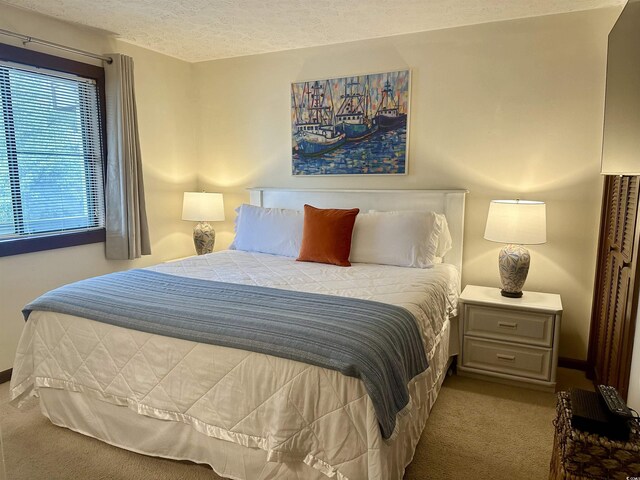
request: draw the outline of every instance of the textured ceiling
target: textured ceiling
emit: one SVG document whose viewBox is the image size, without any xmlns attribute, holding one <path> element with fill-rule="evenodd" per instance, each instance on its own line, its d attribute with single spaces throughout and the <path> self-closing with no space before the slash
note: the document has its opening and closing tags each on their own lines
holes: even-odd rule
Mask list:
<svg viewBox="0 0 640 480">
<path fill-rule="evenodd" d="M 61 19 L 114 32 L 122 39 L 160 52 L 192 62 L 323 45 L 465 25 L 591 9 L 622 4 L 625 0 L 178 0 L 3 0 L 8 4 L 28 9 Z M 19 32 L 30 35 L 37 36 L 37 32 Z"/>
</svg>

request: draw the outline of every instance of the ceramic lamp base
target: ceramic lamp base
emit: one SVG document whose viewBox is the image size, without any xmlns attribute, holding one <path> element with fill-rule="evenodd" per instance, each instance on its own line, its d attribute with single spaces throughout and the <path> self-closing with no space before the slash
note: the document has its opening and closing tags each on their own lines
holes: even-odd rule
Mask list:
<svg viewBox="0 0 640 480">
<path fill-rule="evenodd" d="M 198 255 L 207 254 L 212 252 L 215 244 L 215 232 L 212 226 L 206 222 L 200 222 L 195 226 L 193 235 L 195 248 Z"/>
<path fill-rule="evenodd" d="M 509 244 L 504 246 L 499 253 L 499 267 L 502 286 L 501 294 L 506 297 L 514 298 L 518 298 L 522 297 L 522 288 L 526 280 L 530 263 L 530 255 L 528 250 L 520 245 Z"/>
</svg>

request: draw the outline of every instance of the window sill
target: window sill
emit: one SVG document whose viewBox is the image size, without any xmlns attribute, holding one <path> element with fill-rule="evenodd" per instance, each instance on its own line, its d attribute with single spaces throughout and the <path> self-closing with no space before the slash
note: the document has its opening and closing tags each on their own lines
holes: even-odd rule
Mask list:
<svg viewBox="0 0 640 480">
<path fill-rule="evenodd" d="M 0 241 L 0 257 L 16 255 L 40 251 L 56 249 L 87 244 L 105 242 L 105 229 L 98 230 L 94 230 L 52 235 L 28 237 Z"/>
</svg>

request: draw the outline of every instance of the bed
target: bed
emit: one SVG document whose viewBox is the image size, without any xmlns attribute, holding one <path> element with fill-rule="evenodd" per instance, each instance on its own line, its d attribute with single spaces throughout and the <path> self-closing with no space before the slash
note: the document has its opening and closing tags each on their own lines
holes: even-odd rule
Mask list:
<svg viewBox="0 0 640 480">
<path fill-rule="evenodd" d="M 424 269 L 358 263 L 349 268 L 313 263 L 305 263 L 274 255 L 230 250 L 156 265 L 150 271 L 191 278 L 371 300 L 403 307 L 413 314 L 422 336 L 430 367 L 409 382 L 410 403 L 397 416 L 394 433 L 388 440 L 382 437 L 374 408 L 361 380 L 329 369 L 265 354 L 151 334 L 67 314 L 32 311 L 18 348 L 10 389 L 12 398 L 18 401 L 29 396 L 39 396 L 42 413 L 56 424 L 123 448 L 145 454 L 209 464 L 219 476 L 236 479 L 305 478 L 353 480 L 362 478 L 399 479 L 410 461 L 453 356 L 458 353 L 456 311 L 461 271 L 465 191 L 374 191 L 253 189 L 250 196 L 252 205 L 300 209 L 305 202 L 324 208 L 358 207 L 362 210 L 430 210 L 446 214 L 454 244 L 440 265 Z"/>
</svg>

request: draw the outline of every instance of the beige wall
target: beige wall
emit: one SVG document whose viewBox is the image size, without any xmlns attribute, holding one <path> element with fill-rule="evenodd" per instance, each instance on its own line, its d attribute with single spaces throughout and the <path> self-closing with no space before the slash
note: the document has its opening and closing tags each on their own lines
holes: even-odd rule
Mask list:
<svg viewBox="0 0 640 480">
<path fill-rule="evenodd" d="M 497 257 L 500 246 L 482 239 L 490 199 L 520 197 L 548 202 L 548 244 L 531 247 L 532 265 L 526 289 L 561 293 L 565 309 L 560 348 L 561 356 L 586 359 L 602 179 L 599 175 L 604 93 L 606 37 L 619 12 L 617 8 L 496 23 L 195 64 L 194 70 L 199 110 L 199 187 L 226 192 L 227 223 L 220 229 L 218 248 L 226 247 L 232 238 L 233 207 L 248 199 L 246 186 L 362 188 L 468 188 L 463 283 L 498 286 Z M 409 176 L 392 177 L 353 177 L 295 178 L 290 175 L 290 82 L 392 70 L 412 68 L 412 84 Z"/>
<path fill-rule="evenodd" d="M 232 241 L 233 208 L 247 199 L 246 186 L 361 188 L 468 188 L 463 283 L 498 286 L 497 261 L 499 246 L 481 239 L 489 200 L 498 197 L 539 199 L 548 202 L 548 244 L 531 247 L 533 258 L 527 289 L 562 293 L 565 308 L 560 355 L 585 359 L 601 188 L 599 172 L 604 84 L 606 36 L 620 9 L 609 9 L 505 22 L 195 64 L 190 64 L 115 40 L 103 32 L 85 29 L 0 4 L 0 27 L 97 52 L 120 51 L 135 58 L 139 118 L 153 255 L 134 262 L 105 261 L 101 244 L 0 258 L 0 371 L 10 367 L 23 323 L 19 312 L 23 305 L 43 292 L 64 283 L 120 269 L 147 265 L 192 253 L 191 224 L 180 220 L 181 193 L 197 187 L 226 192 L 227 222 L 215 228 L 219 231 L 217 249 L 224 248 Z M 292 178 L 290 172 L 289 84 L 293 81 L 399 69 L 412 68 L 412 98 L 409 176 L 401 177 Z M 51 54 L 45 47 L 31 47 Z M 21 45 L 3 37 L 0 41 Z"/>
<path fill-rule="evenodd" d="M 48 290 L 69 282 L 122 269 L 143 266 L 190 254 L 193 250 L 191 235 L 192 223 L 180 221 L 182 192 L 196 187 L 196 162 L 194 144 L 193 116 L 194 105 L 191 64 L 114 40 L 104 33 L 78 27 L 0 4 L 0 27 L 90 51 L 103 52 L 118 51 L 134 57 L 140 133 L 148 214 L 153 254 L 136 261 L 109 261 L 105 259 L 103 243 L 0 258 L 0 371 L 11 368 L 18 339 L 24 324 L 19 311 L 26 303 Z M 34 46 L 28 48 L 58 55 L 65 55 L 58 51 Z M 21 46 L 20 41 L 13 41 L 8 37 L 0 37 L 1 42 Z M 82 57 L 67 56 L 71 58 L 89 61 Z"/>
</svg>

